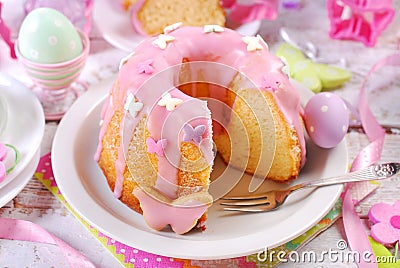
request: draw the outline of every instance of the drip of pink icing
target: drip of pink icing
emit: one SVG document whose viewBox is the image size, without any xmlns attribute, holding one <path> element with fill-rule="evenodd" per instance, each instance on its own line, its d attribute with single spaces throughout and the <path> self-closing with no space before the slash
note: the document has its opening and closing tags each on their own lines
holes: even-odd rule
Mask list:
<svg viewBox="0 0 400 268">
<path fill-rule="evenodd" d="M 104 123 L 100 132 L 99 140 L 101 141 L 107 125 L 115 111 L 122 108 L 125 104 L 128 93 L 132 93 L 139 101 L 143 103 L 144 107 L 129 124 L 132 132 L 139 120 L 147 113 L 148 118 L 147 127 L 151 136 L 156 139 L 167 138 L 168 146 L 163 157 L 157 156 L 159 172 L 155 187 L 171 198 L 176 198 L 176 177 L 180 154 L 179 145 L 182 140 L 182 135 L 177 135 L 185 123 L 194 118 L 203 117 L 196 123 L 208 125 L 209 113 L 205 102 L 187 96 L 175 88 L 179 80 L 179 72 L 169 67 L 181 64 L 184 58 L 189 58 L 191 62 L 198 61 L 210 61 L 231 67 L 246 75 L 251 83 L 250 88 L 265 86 L 265 75 L 270 74 L 272 80 L 277 80 L 282 85 L 273 89 L 265 88 L 261 89 L 274 91 L 274 96 L 288 123 L 294 127 L 298 133 L 302 149 L 302 164 L 305 160 L 305 143 L 299 115 L 300 103 L 297 91 L 292 87 L 287 78 L 281 71 L 283 65 L 278 58 L 269 53 L 267 45 L 262 43 L 263 49 L 250 52 L 246 50 L 246 45 L 239 34 L 228 29 L 220 33 L 204 33 L 202 27 L 183 27 L 168 34 L 175 37 L 174 41 L 169 43 L 164 50 L 151 44 L 155 39 L 155 37 L 143 42 L 135 49 L 135 55 L 124 65 L 120 71 L 118 79 L 120 86 L 112 91 L 113 102 L 111 106 L 107 104 L 103 116 Z M 125 167 L 124 154 L 125 140 L 118 150 L 117 170 L 115 194 L 119 197 L 123 180 L 123 172 Z M 221 75 L 212 70 L 203 70 L 204 80 L 227 86 L 237 71 Z M 171 112 L 155 104 L 168 89 L 173 97 L 182 99 L 184 102 Z M 152 66 L 154 70 L 153 77 L 146 74 L 136 74 L 130 70 L 136 70 L 138 64 L 149 59 L 153 59 Z M 146 211 L 148 199 L 138 193 L 137 197 Z M 211 134 L 209 130 L 203 138 L 211 140 Z M 177 220 L 167 218 L 171 225 L 176 224 Z M 95 160 L 101 150 L 101 143 L 100 141 Z M 162 220 L 164 214 L 160 213 L 157 220 Z M 121 120 L 121 129 L 125 127 L 124 120 Z M 148 220 L 150 225 L 157 219 Z M 212 146 L 202 146 L 202 148 L 212 148 Z M 209 151 L 204 155 L 210 155 Z M 164 208 L 160 204 L 159 209 Z M 128 139 L 132 136 L 126 135 Z M 121 135 L 125 131 L 121 130 Z"/>
<path fill-rule="evenodd" d="M 165 202 L 156 199 L 142 190 L 134 190 L 135 196 L 139 199 L 145 220 L 150 227 L 156 230 L 160 230 L 169 224 L 175 233 L 180 234 L 188 232 L 196 225 L 197 221 L 205 212 L 210 205 L 211 204 L 205 204 L 196 200 L 191 200 L 178 206 Z"/>
<path fill-rule="evenodd" d="M 109 110 L 110 105 L 111 107 L 111 95 L 109 95 L 106 99 L 103 105 L 101 113 L 102 124 L 100 128 L 98 144 L 97 149 L 94 156 L 94 160 L 97 162 L 99 161 L 102 148 L 102 141 L 106 132 L 107 128 L 106 127 L 110 121 L 114 111 Z"/>
</svg>

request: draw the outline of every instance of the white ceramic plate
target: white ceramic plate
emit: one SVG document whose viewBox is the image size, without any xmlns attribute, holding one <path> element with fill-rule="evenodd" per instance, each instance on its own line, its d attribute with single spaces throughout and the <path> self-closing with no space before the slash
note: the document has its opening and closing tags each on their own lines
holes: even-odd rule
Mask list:
<svg viewBox="0 0 400 268">
<path fill-rule="evenodd" d="M 38 150 L 33 157 L 29 164 L 11 181 L 6 185 L 0 189 L 0 207 L 4 206 L 6 204 L 19 194 L 19 193 L 25 186 L 32 177 L 35 172 L 36 169 L 40 159 L 40 150 Z"/>
<path fill-rule="evenodd" d="M 118 1 L 112 0 L 98 0 L 94 2 L 93 19 L 104 38 L 107 41 L 114 46 L 125 51 L 129 52 L 133 51 L 134 47 L 146 38 L 146 36 L 141 35 L 135 32 L 131 23 L 130 18 L 130 13 L 123 10 Z"/>
<path fill-rule="evenodd" d="M 130 18 L 130 12 L 124 11 L 120 5 L 119 1 L 113 0 L 98 0 L 94 2 L 93 19 L 104 38 L 104 39 L 117 48 L 130 52 L 142 41 L 148 37 L 138 34 L 133 28 Z M 255 35 L 258 31 L 261 25 L 261 21 L 256 21 L 237 26 L 231 26 L 237 31 L 243 35 Z"/>
<path fill-rule="evenodd" d="M 39 149 L 44 133 L 45 121 L 42 106 L 36 97 L 26 86 L 14 79 L 4 74 L 0 73 L 0 89 L 1 93 L 5 98 L 8 108 L 8 117 L 4 132 L 0 135 L 0 139 L 3 143 L 7 143 L 16 147 L 20 153 L 20 161 L 12 172 L 7 175 L 5 179 L 0 185 L 0 190 L 16 178 L 30 163 Z M 10 149 L 9 155 L 5 162 L 7 167 L 11 166 L 13 161 L 13 153 Z"/>
<path fill-rule="evenodd" d="M 78 100 L 64 117 L 57 130 L 52 148 L 52 157 L 54 174 L 58 185 L 65 198 L 76 211 L 91 224 L 114 239 L 131 246 L 145 251 L 166 256 L 190 259 L 214 259 L 227 258 L 252 254 L 264 249 L 280 245 L 298 236 L 316 224 L 333 206 L 340 194 L 342 189 L 340 185 L 324 187 L 314 191 L 308 190 L 299 191 L 289 198 L 287 204 L 279 210 L 273 212 L 257 214 L 234 214 L 222 211 L 217 202 L 209 209 L 207 225 L 207 230 L 203 232 L 193 231 L 184 235 L 178 235 L 168 230 L 159 232 L 150 229 L 145 223 L 141 215 L 129 209 L 118 200 L 114 198 L 101 171 L 93 159 L 97 144 L 99 116 L 102 104 L 113 81 L 109 80 L 92 88 Z M 347 150 L 344 141 L 335 148 L 330 150 L 322 150 L 309 143 L 308 150 L 308 161 L 302 172 L 298 181 L 315 178 L 339 175 L 345 173 L 347 169 Z M 223 166 L 221 161 L 215 164 L 215 172 L 219 172 Z M 269 181 L 268 186 L 277 188 L 283 186 Z M 247 186 L 244 179 L 242 185 L 237 187 Z"/>
</svg>

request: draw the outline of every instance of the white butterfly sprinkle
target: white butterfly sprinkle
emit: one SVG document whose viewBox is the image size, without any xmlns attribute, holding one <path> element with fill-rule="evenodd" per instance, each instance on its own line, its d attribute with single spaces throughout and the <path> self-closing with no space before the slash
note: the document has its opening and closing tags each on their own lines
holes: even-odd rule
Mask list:
<svg viewBox="0 0 400 268">
<path fill-rule="evenodd" d="M 124 106 L 124 109 L 128 111 L 134 117 L 136 117 L 138 113 L 142 110 L 143 106 L 143 103 L 139 102 L 138 103 L 132 93 L 128 94 L 126 102 Z"/>
<path fill-rule="evenodd" d="M 181 27 L 183 23 L 182 22 L 179 22 L 175 23 L 164 28 L 164 31 L 163 29 L 164 34 L 167 34 Z"/>
<path fill-rule="evenodd" d="M 167 46 L 167 43 L 171 42 L 176 39 L 175 38 L 175 37 L 169 35 L 161 34 L 160 34 L 157 39 L 156 39 L 151 43 L 154 45 L 158 46 L 159 48 L 164 50 Z"/>
<path fill-rule="evenodd" d="M 250 51 L 262 50 L 263 48 L 263 47 L 260 43 L 260 41 L 264 41 L 263 40 L 260 35 L 256 35 L 258 36 L 248 36 L 242 37 L 243 43 L 244 41 L 247 45 L 247 51 L 252 52 Z"/>
<path fill-rule="evenodd" d="M 204 25 L 203 30 L 204 33 L 213 33 L 211 32 L 219 33 L 224 32 L 224 28 L 222 26 L 216 25 Z"/>
<path fill-rule="evenodd" d="M 183 102 L 181 99 L 177 98 L 172 98 L 171 94 L 169 93 L 165 93 L 162 98 L 158 103 L 159 106 L 167 107 L 165 108 L 169 111 L 173 111 L 176 107 L 177 106 Z"/>
</svg>

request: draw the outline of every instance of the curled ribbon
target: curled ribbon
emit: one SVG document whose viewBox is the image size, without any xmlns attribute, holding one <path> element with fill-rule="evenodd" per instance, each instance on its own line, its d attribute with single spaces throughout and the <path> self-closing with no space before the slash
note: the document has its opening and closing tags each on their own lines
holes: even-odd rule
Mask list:
<svg viewBox="0 0 400 268">
<path fill-rule="evenodd" d="M 41 227 L 31 222 L 23 220 L 19 220 L 7 218 L 0 218 L 0 238 L 5 239 L 18 240 L 34 242 L 38 242 L 57 245 L 61 250 L 64 256 L 68 262 L 71 267 L 94 268 L 95 267 L 87 258 L 71 247 L 63 241 L 54 236 Z"/>
<path fill-rule="evenodd" d="M 400 66 L 400 52 L 386 57 L 374 65 L 368 73 L 361 87 L 359 94 L 358 110 L 363 128 L 370 142 L 370 144 L 360 151 L 360 152 L 352 163 L 351 171 L 354 171 L 372 164 L 380 159 L 385 136 L 385 131 L 380 125 L 372 113 L 369 107 L 365 88 L 368 78 L 376 71 L 386 66 Z M 348 242 L 351 249 L 360 253 L 369 253 L 373 254 L 372 248 L 369 242 L 367 234 L 360 219 L 355 211 L 354 202 L 351 198 L 350 190 L 353 184 L 348 184 L 343 195 L 343 205 L 342 210 L 344 227 Z M 360 261 L 359 267 L 377 267 L 376 262 L 367 260 L 363 258 Z"/>
</svg>

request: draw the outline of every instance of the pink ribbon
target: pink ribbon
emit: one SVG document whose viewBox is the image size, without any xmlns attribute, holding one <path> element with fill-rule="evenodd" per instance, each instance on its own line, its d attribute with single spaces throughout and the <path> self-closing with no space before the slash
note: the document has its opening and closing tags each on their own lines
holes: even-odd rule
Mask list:
<svg viewBox="0 0 400 268">
<path fill-rule="evenodd" d="M 369 107 L 365 88 L 368 78 L 375 72 L 385 66 L 400 66 L 400 54 L 393 54 L 381 60 L 373 66 L 366 76 L 359 93 L 359 97 L 358 110 L 363 128 L 370 142 L 356 157 L 352 164 L 351 171 L 354 171 L 372 164 L 380 159 L 385 136 L 385 131 L 380 125 L 372 113 Z M 344 227 L 348 242 L 351 249 L 360 253 L 368 252 L 373 253 L 371 246 L 368 239 L 368 236 L 360 219 L 355 211 L 354 202 L 351 198 L 350 188 L 354 185 L 349 183 L 346 187 L 343 197 L 343 205 L 342 209 L 343 213 L 343 219 Z M 359 267 L 378 267 L 376 263 L 372 260 L 369 262 L 361 257 Z"/>
<path fill-rule="evenodd" d="M 1 16 L 2 10 L 2 2 L 0 2 L 0 34 L 4 40 L 10 48 L 10 56 L 15 59 L 16 59 L 16 56 L 14 48 L 14 44 L 11 40 L 11 36 L 9 28 L 7 26 Z"/>
<path fill-rule="evenodd" d="M 236 0 L 222 0 L 224 8 L 231 8 L 229 18 L 233 21 L 240 23 L 246 23 L 254 21 L 262 20 L 264 19 L 273 20 L 277 18 L 278 14 L 279 0 L 248 0 L 244 1 Z"/>
<path fill-rule="evenodd" d="M 54 236 L 41 227 L 31 222 L 23 220 L 19 220 L 6 218 L 0 218 L 0 238 L 5 239 L 18 240 L 51 244 L 54 244 L 58 246 L 71 267 L 93 268 L 95 267 L 87 258 L 71 247 L 63 241 Z"/>
</svg>

